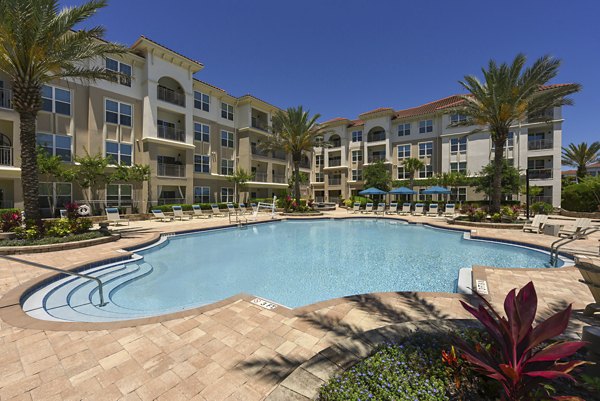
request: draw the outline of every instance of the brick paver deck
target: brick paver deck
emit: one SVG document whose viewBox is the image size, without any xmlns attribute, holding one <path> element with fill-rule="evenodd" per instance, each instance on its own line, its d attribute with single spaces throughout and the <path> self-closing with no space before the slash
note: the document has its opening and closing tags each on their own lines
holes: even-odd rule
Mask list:
<svg viewBox="0 0 600 401">
<path fill-rule="evenodd" d="M 458 302 L 463 297 L 457 294 L 388 293 L 367 295 L 329 301 L 291 311 L 280 308 L 270 311 L 251 304 L 248 297 L 240 297 L 217 308 L 175 319 L 130 327 L 81 331 L 73 330 L 58 331 L 19 328 L 0 320 L 0 400 L 77 400 L 81 399 L 116 400 L 261 400 L 295 368 L 326 347 L 356 333 L 395 323 L 418 320 L 468 317 Z M 147 241 L 159 232 L 221 225 L 227 218 L 170 223 L 137 222 L 131 224 L 144 230 L 123 233 L 123 238 L 117 242 L 81 249 L 40 254 L 16 255 L 9 260 L 0 257 L 0 296 L 26 282 L 47 273 L 26 264 L 32 261 L 66 269 L 94 259 L 114 257 L 119 249 Z M 544 309 L 551 309 L 572 301 L 577 310 L 593 300 L 586 286 L 577 282 L 581 275 L 573 268 L 557 269 L 517 270 L 485 268 L 492 302 L 499 304 L 507 291 L 530 280 L 535 282 Z M 511 230 L 482 230 L 477 231 L 482 235 L 526 241 L 547 246 L 554 238 Z M 591 249 L 598 246 L 596 237 L 576 244 Z M 408 218 L 413 220 L 444 223 L 442 219 Z M 327 213 L 332 216 L 347 216 L 345 210 Z"/>
</svg>

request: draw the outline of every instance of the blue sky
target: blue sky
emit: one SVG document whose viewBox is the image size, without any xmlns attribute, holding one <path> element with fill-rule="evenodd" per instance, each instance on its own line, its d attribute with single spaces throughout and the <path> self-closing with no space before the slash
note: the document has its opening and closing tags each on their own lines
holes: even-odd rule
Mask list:
<svg viewBox="0 0 600 401">
<path fill-rule="evenodd" d="M 574 95 L 575 106 L 566 108 L 563 143 L 600 140 L 600 129 L 596 120 L 600 111 L 600 25 L 597 18 L 600 13 L 600 2 L 593 0 L 563 1 L 552 0 L 518 1 L 395 1 L 323 0 L 288 1 L 282 0 L 217 0 L 207 1 L 113 0 L 90 22 L 107 27 L 107 39 L 129 45 L 141 34 L 205 64 L 205 69 L 196 76 L 237 96 L 249 93 L 281 107 L 302 105 L 326 119 L 340 116 L 354 118 L 362 112 L 379 107 L 408 108 L 462 91 L 458 82 L 466 74 L 480 75 L 480 69 L 490 58 L 508 62 L 519 52 L 525 53 L 531 62 L 546 53 L 559 58 L 564 62 L 556 82 L 577 82 L 583 84 L 583 92 Z M 81 4 L 80 0 L 62 0 L 63 5 Z"/>
</svg>

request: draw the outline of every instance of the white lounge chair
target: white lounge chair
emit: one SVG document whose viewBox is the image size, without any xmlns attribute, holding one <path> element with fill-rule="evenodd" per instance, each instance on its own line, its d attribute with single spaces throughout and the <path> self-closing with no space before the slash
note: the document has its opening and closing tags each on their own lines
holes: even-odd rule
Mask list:
<svg viewBox="0 0 600 401">
<path fill-rule="evenodd" d="M 578 232 L 589 227 L 591 224 L 591 219 L 587 218 L 577 218 L 573 225 L 565 225 L 558 233 L 559 237 L 563 236 L 567 237 L 577 233 Z"/>
<path fill-rule="evenodd" d="M 218 205 L 216 204 L 211 204 L 211 208 L 213 215 L 214 216 L 225 217 L 225 214 L 220 210 Z"/>
<path fill-rule="evenodd" d="M 438 215 L 438 204 L 433 203 L 429 205 L 427 213 L 427 216 L 432 216 L 437 217 Z"/>
<path fill-rule="evenodd" d="M 204 218 L 209 218 L 212 216 L 209 214 L 203 213 L 202 209 L 201 209 L 200 205 L 192 205 L 193 213 L 193 217 Z"/>
<path fill-rule="evenodd" d="M 106 208 L 105 210 L 108 224 L 114 223 L 115 225 L 119 225 L 119 223 L 127 223 L 128 226 L 129 224 L 129 220 L 127 219 L 121 218 L 118 208 Z"/>
<path fill-rule="evenodd" d="M 531 223 L 529 224 L 525 224 L 522 230 L 536 233 L 540 233 L 544 225 L 548 219 L 548 215 L 544 215 L 538 214 L 539 215 L 535 215 Z"/>
<path fill-rule="evenodd" d="M 424 214 L 424 210 L 425 204 L 423 203 L 419 203 L 415 204 L 415 209 L 413 213 L 413 215 L 422 215 Z"/>
<path fill-rule="evenodd" d="M 227 203 L 227 209 L 229 214 L 232 215 L 237 215 L 237 212 L 233 204 L 231 203 Z"/>
<path fill-rule="evenodd" d="M 390 204 L 388 210 L 385 212 L 388 214 L 397 214 L 398 212 L 398 204 L 395 202 L 391 203 Z"/>
<path fill-rule="evenodd" d="M 367 203 L 363 212 L 364 213 L 372 213 L 373 211 L 373 203 Z"/>
<path fill-rule="evenodd" d="M 158 209 L 151 211 L 154 217 L 154 219 L 165 222 L 168 222 L 173 220 L 173 218 L 169 217 L 164 214 L 162 210 Z"/>
<path fill-rule="evenodd" d="M 377 209 L 375 210 L 374 211 L 375 214 L 381 214 L 383 215 L 385 213 L 386 205 L 385 203 L 378 203 Z"/>
<path fill-rule="evenodd" d="M 445 205 L 444 216 L 449 217 L 454 217 L 455 213 L 455 204 L 451 204 L 449 203 Z"/>
<path fill-rule="evenodd" d="M 62 218 L 66 218 L 68 217 L 67 212 L 68 211 L 64 209 L 60 209 L 59 211 L 61 220 Z"/>
<path fill-rule="evenodd" d="M 243 215 L 248 213 L 248 211 L 244 203 L 239 203 L 238 208 L 240 215 Z"/>
<path fill-rule="evenodd" d="M 410 203 L 403 203 L 401 212 L 399 213 L 406 215 L 411 213 L 412 204 Z"/>
<path fill-rule="evenodd" d="M 175 220 L 176 219 L 180 219 L 178 220 L 183 221 L 184 219 L 189 220 L 190 218 L 190 216 L 184 214 L 183 211 L 182 206 L 177 205 L 173 205 L 172 208 Z"/>
<path fill-rule="evenodd" d="M 355 214 L 360 212 L 361 203 L 359 202 L 354 202 L 352 210 L 348 210 L 350 213 L 350 211 Z"/>
<path fill-rule="evenodd" d="M 258 207 L 256 203 L 251 203 L 252 213 L 257 213 L 258 211 Z"/>
</svg>

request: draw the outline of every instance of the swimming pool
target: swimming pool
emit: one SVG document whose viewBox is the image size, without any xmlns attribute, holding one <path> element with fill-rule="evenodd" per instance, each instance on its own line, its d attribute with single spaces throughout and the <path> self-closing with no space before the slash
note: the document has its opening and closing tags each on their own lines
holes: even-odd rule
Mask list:
<svg viewBox="0 0 600 401">
<path fill-rule="evenodd" d="M 130 261 L 94 268 L 89 271 L 103 281 L 109 304 L 98 309 L 99 298 L 95 282 L 68 277 L 40 288 L 22 303 L 24 310 L 33 316 L 54 320 L 98 321 L 119 320 L 158 315 L 213 303 L 242 292 L 258 296 L 292 308 L 334 298 L 363 293 L 397 291 L 455 292 L 459 268 L 478 266 L 549 268 L 547 253 L 533 249 L 501 243 L 465 239 L 463 232 L 439 229 L 384 219 L 345 219 L 337 220 L 282 221 L 250 225 L 245 229 L 232 228 L 206 231 L 167 237 L 160 244 L 135 252 L 136 256 Z"/>
</svg>

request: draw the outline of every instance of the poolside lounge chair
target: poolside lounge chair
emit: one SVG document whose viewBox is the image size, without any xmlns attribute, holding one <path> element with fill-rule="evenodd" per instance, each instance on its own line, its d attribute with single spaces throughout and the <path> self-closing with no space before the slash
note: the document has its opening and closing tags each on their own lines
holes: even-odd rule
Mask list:
<svg viewBox="0 0 600 401">
<path fill-rule="evenodd" d="M 67 210 L 63 209 L 60 209 L 59 211 L 61 220 L 62 218 L 66 218 L 68 217 L 67 214 Z"/>
<path fill-rule="evenodd" d="M 244 203 L 239 203 L 238 208 L 240 215 L 243 215 L 249 213 Z"/>
<path fill-rule="evenodd" d="M 119 225 L 119 223 L 126 222 L 128 226 L 129 224 L 129 220 L 120 217 L 120 214 L 118 208 L 106 208 L 105 210 L 107 218 L 107 221 L 109 224 L 114 223 L 115 225 Z"/>
<path fill-rule="evenodd" d="M 381 214 L 383 215 L 385 213 L 386 205 L 385 203 L 378 203 L 377 209 L 374 210 L 374 213 L 377 214 Z"/>
<path fill-rule="evenodd" d="M 437 217 L 438 215 L 438 204 L 433 203 L 429 205 L 427 213 L 427 216 L 432 216 Z"/>
<path fill-rule="evenodd" d="M 388 214 L 397 214 L 398 212 L 398 204 L 395 202 L 391 203 L 390 204 L 388 210 L 385 212 Z"/>
<path fill-rule="evenodd" d="M 451 204 L 449 203 L 445 205 L 444 216 L 449 217 L 453 217 L 455 214 L 455 204 Z"/>
<path fill-rule="evenodd" d="M 256 203 L 251 203 L 252 213 L 257 213 L 258 211 L 258 207 Z"/>
<path fill-rule="evenodd" d="M 348 212 L 351 212 L 355 214 L 360 212 L 361 203 L 359 202 L 354 202 L 352 210 L 348 209 Z"/>
<path fill-rule="evenodd" d="M 200 205 L 192 205 L 193 213 L 193 217 L 204 218 L 209 218 L 212 216 L 209 214 L 203 213 L 202 209 L 201 209 Z"/>
<path fill-rule="evenodd" d="M 227 209 L 229 214 L 232 215 L 237 215 L 237 212 L 233 204 L 231 203 L 227 203 Z"/>
<path fill-rule="evenodd" d="M 373 211 L 373 203 L 367 203 L 364 210 L 363 209 L 362 213 L 372 213 Z"/>
<path fill-rule="evenodd" d="M 578 232 L 589 227 L 591 224 L 591 219 L 587 218 L 577 218 L 573 224 L 564 226 L 558 233 L 559 237 L 563 236 L 567 237 L 577 233 Z"/>
<path fill-rule="evenodd" d="M 174 219 L 170 217 L 169 217 L 164 214 L 162 210 L 158 209 L 157 210 L 153 210 L 151 211 L 154 217 L 154 219 L 165 222 L 171 221 Z"/>
<path fill-rule="evenodd" d="M 412 204 L 410 203 L 404 203 L 403 202 L 402 209 L 400 212 L 400 214 L 404 214 L 404 215 L 412 213 L 411 212 Z"/>
<path fill-rule="evenodd" d="M 415 204 L 415 210 L 413 211 L 413 215 L 422 215 L 424 214 L 424 210 L 425 204 L 423 203 L 419 203 Z"/>
<path fill-rule="evenodd" d="M 183 219 L 189 220 L 190 218 L 190 216 L 184 214 L 183 211 L 182 207 L 177 205 L 173 205 L 172 208 L 175 220 L 176 219 L 180 219 L 178 220 L 183 221 Z"/>
<path fill-rule="evenodd" d="M 211 208 L 212 210 L 213 216 L 225 217 L 225 214 L 220 210 L 218 205 L 216 204 L 211 204 Z"/>
<path fill-rule="evenodd" d="M 522 230 L 525 232 L 525 231 L 534 232 L 539 234 L 541 231 L 543 226 L 546 222 L 549 216 L 545 215 L 537 214 L 539 215 L 535 215 L 531 223 L 529 224 L 525 224 Z"/>
</svg>

